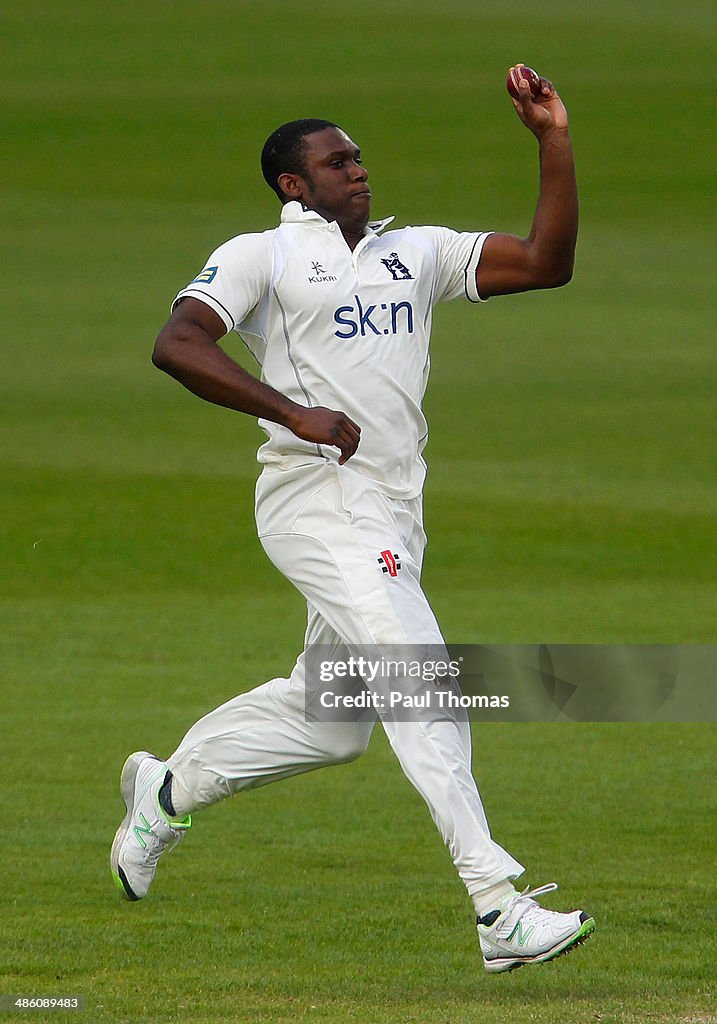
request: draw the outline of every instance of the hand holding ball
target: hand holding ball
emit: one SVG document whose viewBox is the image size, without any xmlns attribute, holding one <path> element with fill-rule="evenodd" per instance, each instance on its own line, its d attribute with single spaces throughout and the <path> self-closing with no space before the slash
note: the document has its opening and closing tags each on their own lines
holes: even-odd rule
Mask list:
<svg viewBox="0 0 717 1024">
<path fill-rule="evenodd" d="M 511 69 L 507 77 L 506 84 L 507 90 L 514 99 L 518 100 L 520 96 L 518 85 L 521 78 L 527 80 L 532 98 L 538 98 L 541 94 L 541 79 L 536 71 L 523 65 L 519 65 Z"/>
</svg>

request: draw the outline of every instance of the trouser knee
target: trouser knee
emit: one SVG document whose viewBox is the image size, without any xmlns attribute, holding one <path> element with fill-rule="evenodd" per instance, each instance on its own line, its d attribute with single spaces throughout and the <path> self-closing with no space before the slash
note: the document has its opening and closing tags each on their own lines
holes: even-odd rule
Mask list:
<svg viewBox="0 0 717 1024">
<path fill-rule="evenodd" d="M 340 723 L 333 728 L 326 744 L 326 753 L 330 763 L 338 764 L 352 762 L 361 756 L 367 748 L 371 733 L 371 725 L 364 728 L 344 723 Z"/>
</svg>

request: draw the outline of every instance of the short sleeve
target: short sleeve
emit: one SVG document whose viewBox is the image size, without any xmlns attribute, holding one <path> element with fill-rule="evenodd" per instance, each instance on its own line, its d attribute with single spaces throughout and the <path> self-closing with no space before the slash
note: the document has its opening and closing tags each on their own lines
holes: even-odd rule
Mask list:
<svg viewBox="0 0 717 1024">
<path fill-rule="evenodd" d="M 479 294 L 476 283 L 476 271 L 479 264 L 483 246 L 491 232 L 459 232 L 443 227 L 423 227 L 421 231 L 429 233 L 436 258 L 436 275 L 434 297 L 435 302 L 463 297 L 474 303 L 484 301 Z"/>
<path fill-rule="evenodd" d="M 257 305 L 269 287 L 272 269 L 272 248 L 269 231 L 261 234 L 250 234 L 238 236 L 226 242 L 212 253 L 201 272 L 177 295 L 172 304 L 172 312 L 184 297 L 194 297 L 210 306 L 222 319 L 228 331 L 233 330 Z"/>
</svg>

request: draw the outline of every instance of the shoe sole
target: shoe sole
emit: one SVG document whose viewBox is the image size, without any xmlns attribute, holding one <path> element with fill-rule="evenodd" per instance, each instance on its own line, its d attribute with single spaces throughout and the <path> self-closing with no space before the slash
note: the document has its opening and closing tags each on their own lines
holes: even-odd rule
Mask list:
<svg viewBox="0 0 717 1024">
<path fill-rule="evenodd" d="M 136 778 L 140 763 L 147 757 L 155 758 L 151 753 L 144 751 L 132 753 L 128 758 L 122 768 L 120 779 L 120 792 L 126 807 L 126 814 L 114 838 L 110 855 L 110 865 L 113 878 L 115 883 L 127 900 L 132 901 L 138 901 L 141 897 L 134 893 L 122 868 L 119 864 L 119 851 L 126 835 L 129 830 L 132 817 L 135 799 L 135 788 Z"/>
<path fill-rule="evenodd" d="M 484 960 L 484 965 L 487 972 L 492 973 L 510 972 L 527 965 L 546 963 L 565 955 L 582 944 L 589 939 L 595 930 L 595 922 L 593 918 L 589 918 L 581 924 L 580 930 L 561 944 L 545 953 L 533 957 Z"/>
</svg>

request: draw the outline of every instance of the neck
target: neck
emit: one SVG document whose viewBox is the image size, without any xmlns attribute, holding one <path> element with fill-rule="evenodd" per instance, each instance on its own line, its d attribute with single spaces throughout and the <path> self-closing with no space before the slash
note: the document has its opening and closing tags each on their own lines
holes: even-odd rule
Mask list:
<svg viewBox="0 0 717 1024">
<path fill-rule="evenodd" d="M 311 206 L 303 200 L 300 200 L 310 209 L 317 213 L 329 223 L 336 221 L 347 244 L 352 251 L 354 250 L 363 236 L 368 221 L 361 221 L 345 219 L 336 216 L 329 211 L 323 209 L 317 206 Z"/>
<path fill-rule="evenodd" d="M 363 237 L 364 232 L 362 228 L 358 233 L 353 229 L 346 228 L 340 224 L 340 229 L 347 244 L 351 251 L 355 249 L 362 237 Z"/>
</svg>

